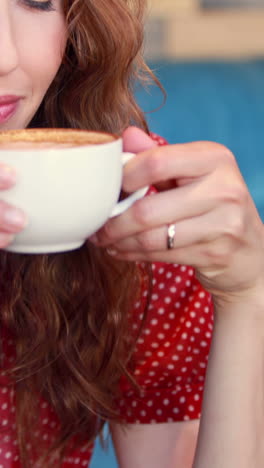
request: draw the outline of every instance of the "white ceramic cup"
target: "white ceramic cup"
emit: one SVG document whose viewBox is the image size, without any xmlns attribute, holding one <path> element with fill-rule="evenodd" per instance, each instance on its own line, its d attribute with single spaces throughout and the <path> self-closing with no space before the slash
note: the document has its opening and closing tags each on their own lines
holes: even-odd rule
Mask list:
<svg viewBox="0 0 264 468">
<path fill-rule="evenodd" d="M 7 132 L 0 132 L 0 163 L 4 163 L 16 169 L 17 173 L 17 184 L 9 190 L 0 191 L 0 199 L 22 209 L 28 217 L 28 224 L 22 232 L 16 235 L 14 241 L 5 249 L 12 252 L 27 253 L 53 253 L 77 249 L 111 217 L 121 214 L 137 200 L 145 195 L 147 191 L 147 187 L 137 191 L 118 203 L 121 189 L 123 164 L 136 155 L 122 152 L 122 139 L 114 135 L 98 132 L 75 130 L 22 130 Z"/>
</svg>

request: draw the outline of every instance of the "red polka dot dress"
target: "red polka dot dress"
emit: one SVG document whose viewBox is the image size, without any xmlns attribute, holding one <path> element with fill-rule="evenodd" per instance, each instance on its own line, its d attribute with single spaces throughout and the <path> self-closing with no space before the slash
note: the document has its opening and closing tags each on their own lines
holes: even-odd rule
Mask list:
<svg viewBox="0 0 264 468">
<path fill-rule="evenodd" d="M 210 344 L 212 335 L 213 323 L 212 303 L 210 295 L 206 293 L 196 279 L 192 268 L 173 264 L 156 263 L 152 265 L 154 286 L 152 292 L 147 318 L 138 341 L 134 359 L 136 363 L 135 374 L 136 379 L 141 389 L 139 393 L 134 390 L 124 378 L 121 384 L 123 398 L 119 403 L 124 420 L 128 423 L 159 423 L 190 420 L 199 418 L 201 413 L 201 405 Z M 142 318 L 142 301 L 137 302 L 135 306 L 135 314 L 140 314 L 135 318 L 133 327 L 137 329 L 140 325 L 138 318 Z M 144 290 L 143 297 L 147 295 L 147 290 Z"/>
<path fill-rule="evenodd" d="M 120 383 L 122 396 L 118 403 L 122 419 L 127 423 L 152 424 L 196 419 L 200 418 L 204 383 L 213 326 L 213 307 L 210 295 L 203 289 L 195 277 L 193 268 L 174 264 L 152 263 L 153 283 L 146 321 L 139 337 L 133 360 L 134 366 L 134 375 L 140 387 L 138 392 L 124 377 Z M 0 468 L 20 468 L 15 419 L 15 396 L 3 368 L 0 377 Z M 47 446 L 51 443 L 58 427 L 56 416 L 45 400 L 40 399 L 41 423 L 37 434 Z M 78 467 L 88 467 L 92 454 L 92 447 L 83 447 L 65 458 L 61 468 Z M 141 299 L 136 302 L 131 313 L 133 330 L 137 332 L 143 316 L 148 290 L 143 287 Z M 11 363 L 14 358 L 14 343 L 3 334 L 2 339 L 2 362 Z M 167 144 L 160 136 L 152 135 L 159 145 Z"/>
</svg>

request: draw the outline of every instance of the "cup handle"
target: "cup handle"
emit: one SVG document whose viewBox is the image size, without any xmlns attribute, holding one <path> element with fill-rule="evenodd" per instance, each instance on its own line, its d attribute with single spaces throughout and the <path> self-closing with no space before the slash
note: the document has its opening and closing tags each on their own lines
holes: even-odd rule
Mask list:
<svg viewBox="0 0 264 468">
<path fill-rule="evenodd" d="M 121 214 L 126 210 L 136 201 L 144 197 L 147 192 L 149 189 L 149 187 L 145 187 L 143 188 L 138 190 L 130 195 L 125 199 L 117 203 L 113 209 L 110 215 L 110 218 L 117 216 Z M 123 166 L 130 160 L 137 155 L 127 152 L 122 154 L 122 160 Z"/>
</svg>

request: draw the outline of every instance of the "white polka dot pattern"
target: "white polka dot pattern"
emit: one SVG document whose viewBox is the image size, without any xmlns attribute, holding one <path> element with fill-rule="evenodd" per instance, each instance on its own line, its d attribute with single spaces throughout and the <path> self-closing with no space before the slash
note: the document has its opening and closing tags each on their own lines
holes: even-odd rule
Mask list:
<svg viewBox="0 0 264 468">
<path fill-rule="evenodd" d="M 134 373 L 141 392 L 136 392 L 125 379 L 121 379 L 121 387 L 123 398 L 118 402 L 122 418 L 129 423 L 148 423 L 153 424 L 163 422 L 184 421 L 199 418 L 201 410 L 202 395 L 213 325 L 213 308 L 210 295 L 204 291 L 196 279 L 192 268 L 184 266 L 164 264 L 153 264 L 153 289 L 147 319 L 138 342 L 134 358 L 136 365 Z M 14 392 L 3 369 L 0 375 L 0 468 L 21 468 L 19 460 L 15 418 L 15 403 Z M 54 413 L 46 401 L 40 398 L 40 411 L 41 423 L 34 435 L 44 444 L 49 446 L 55 436 L 59 423 Z M 83 447 L 66 457 L 61 468 L 80 467 L 87 467 L 91 459 L 92 448 Z M 142 301 L 137 301 L 131 315 L 133 319 L 132 330 L 137 332 L 148 294 L 147 290 L 142 290 Z M 1 361 L 7 366 L 14 358 L 14 344 L 3 332 L 3 355 Z M 165 144 L 164 140 L 153 134 L 153 139 L 161 145 Z"/>
<path fill-rule="evenodd" d="M 192 268 L 168 264 L 152 264 L 153 276 L 155 280 L 146 321 L 137 345 L 134 357 L 135 366 L 134 375 L 141 390 L 139 394 L 124 378 L 121 383 L 123 398 L 119 403 L 121 415 L 126 423 L 160 423 L 195 419 L 200 418 L 203 389 L 213 326 L 213 307 L 210 295 L 204 291 L 196 279 Z M 139 329 L 138 319 L 140 312 L 137 304 L 132 319 Z M 166 290 L 160 289 L 159 285 L 166 281 Z M 145 300 L 141 305 L 143 310 Z"/>
</svg>

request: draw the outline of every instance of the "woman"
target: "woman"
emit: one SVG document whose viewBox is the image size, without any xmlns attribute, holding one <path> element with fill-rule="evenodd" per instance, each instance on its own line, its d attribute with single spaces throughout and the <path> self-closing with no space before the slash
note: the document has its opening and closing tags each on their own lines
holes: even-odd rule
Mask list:
<svg viewBox="0 0 264 468">
<path fill-rule="evenodd" d="M 146 467 L 245 468 L 262 466 L 263 456 L 262 430 L 263 426 L 263 280 L 264 276 L 262 224 L 232 155 L 226 147 L 210 142 L 166 146 L 160 138 L 149 134 L 144 117 L 133 99 L 133 81 L 149 72 L 141 59 L 143 0 L 0 0 L 0 130 L 23 128 L 28 126 L 88 128 L 123 133 L 125 149 L 140 154 L 125 167 L 123 187 L 127 193 L 147 184 L 155 187 L 153 195 L 145 197 L 122 215 L 111 220 L 79 250 L 65 254 L 28 256 L 8 253 L 2 250 L 0 254 L 1 366 L 1 398 L 0 465 L 4 467 L 51 467 L 88 466 L 94 438 L 100 433 L 105 421 L 109 421 L 119 463 L 122 468 Z M 26 214 L 1 202 L 0 207 L 0 245 L 3 250 L 26 224 Z M 0 187 L 3 191 L 16 183 L 16 175 L 11 168 L 0 165 Z M 215 324 L 206 381 L 205 374 L 211 338 L 213 305 Z M 204 385 L 203 417 L 199 428 L 199 420 Z"/>
</svg>

